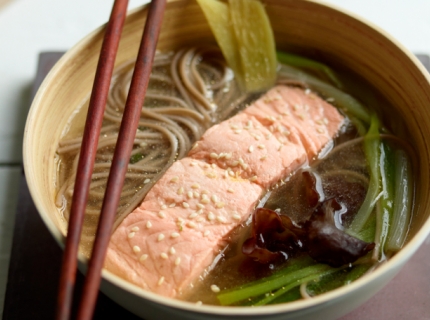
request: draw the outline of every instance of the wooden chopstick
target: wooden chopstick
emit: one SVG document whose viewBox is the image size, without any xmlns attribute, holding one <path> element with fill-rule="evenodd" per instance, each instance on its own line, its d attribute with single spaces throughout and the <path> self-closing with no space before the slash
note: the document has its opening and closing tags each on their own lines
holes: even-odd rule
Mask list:
<svg viewBox="0 0 430 320">
<path fill-rule="evenodd" d="M 166 4 L 166 0 L 153 0 L 149 5 L 148 14 L 143 34 L 126 103 L 120 129 L 108 179 L 96 236 L 84 284 L 83 291 L 77 318 L 81 320 L 87 319 L 91 319 L 93 314 L 101 278 L 101 272 L 104 262 L 108 245 L 111 235 L 113 223 L 115 218 L 126 173 L 135 137 L 148 84 L 156 49 L 159 34 Z"/>
<path fill-rule="evenodd" d="M 80 153 L 77 172 L 72 200 L 70 216 L 66 241 L 62 265 L 57 304 L 56 320 L 65 320 L 69 319 L 76 276 L 77 260 L 79 243 L 88 196 L 89 187 L 94 166 L 95 157 L 108 94 L 117 51 L 122 30 L 127 10 L 128 0 L 115 0 L 111 13 L 109 21 L 106 28 L 93 85 Z"/>
</svg>

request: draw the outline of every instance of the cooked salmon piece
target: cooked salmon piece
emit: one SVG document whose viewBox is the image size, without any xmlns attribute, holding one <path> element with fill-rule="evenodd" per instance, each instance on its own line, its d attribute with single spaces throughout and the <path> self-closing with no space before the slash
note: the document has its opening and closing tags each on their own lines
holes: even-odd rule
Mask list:
<svg viewBox="0 0 430 320">
<path fill-rule="evenodd" d="M 272 132 L 283 131 L 288 139 L 288 133 L 294 132 L 299 135 L 301 142 L 307 153 L 308 159 L 312 160 L 326 143 L 330 141 L 339 130 L 343 123 L 344 118 L 338 111 L 338 110 L 309 90 L 303 90 L 298 88 L 283 86 L 277 86 L 268 92 L 263 98 L 258 100 L 243 112 L 255 117 L 266 127 Z"/>
<path fill-rule="evenodd" d="M 232 230 L 249 217 L 263 191 L 260 186 L 240 177 L 227 175 L 225 170 L 191 158 L 185 158 L 174 163 L 148 193 L 143 203 L 124 220 L 113 234 L 109 247 L 105 265 L 108 270 L 141 287 L 166 296 L 174 297 L 190 286 L 212 262 L 215 257 L 225 245 L 223 241 Z"/>
<path fill-rule="evenodd" d="M 297 88 L 278 86 L 269 91 L 241 113 L 207 130 L 200 140 L 190 152 L 188 156 L 206 161 L 237 172 L 243 177 L 251 179 L 265 189 L 272 185 L 307 161 L 310 162 L 327 142 L 331 141 L 342 125 L 344 117 L 331 105 L 313 93 Z M 231 156 L 225 158 L 226 154 Z"/>
<path fill-rule="evenodd" d="M 249 218 L 264 190 L 312 159 L 336 134 L 343 122 L 343 118 L 335 108 L 312 93 L 296 88 L 279 86 L 272 89 L 253 104 L 235 116 L 209 129 L 195 145 L 187 157 L 174 163 L 151 189 L 140 206 L 127 216 L 113 234 L 109 247 L 105 264 L 108 270 L 141 287 L 168 297 L 175 297 L 189 289 L 208 268 L 225 245 L 230 232 Z"/>
<path fill-rule="evenodd" d="M 234 173 L 243 178 L 248 179 L 258 184 L 263 188 L 267 188 L 272 185 L 298 167 L 306 161 L 306 151 L 301 143 L 298 132 L 292 131 L 288 140 L 282 133 L 276 132 L 272 133 L 269 128 L 263 125 L 254 117 L 243 112 L 207 130 L 200 140 L 196 144 L 194 148 L 190 151 L 189 156 L 196 159 L 200 159 L 209 163 L 213 163 Z"/>
</svg>

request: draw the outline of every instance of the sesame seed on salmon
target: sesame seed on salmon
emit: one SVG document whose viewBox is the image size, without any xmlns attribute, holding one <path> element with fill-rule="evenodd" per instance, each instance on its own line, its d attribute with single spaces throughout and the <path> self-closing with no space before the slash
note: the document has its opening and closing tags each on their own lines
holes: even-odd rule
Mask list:
<svg viewBox="0 0 430 320">
<path fill-rule="evenodd" d="M 186 158 L 176 161 L 151 189 L 140 206 L 127 216 L 115 231 L 111 239 L 105 263 L 107 270 L 145 289 L 170 297 L 176 297 L 189 288 L 207 269 L 224 246 L 229 233 L 247 219 L 266 189 L 313 158 L 336 134 L 343 123 L 343 116 L 331 105 L 312 93 L 296 88 L 277 86 L 237 115 L 210 128 L 195 145 Z"/>
<path fill-rule="evenodd" d="M 264 188 L 269 187 L 293 171 L 306 161 L 310 162 L 319 151 L 338 131 L 343 122 L 343 116 L 331 105 L 312 93 L 307 94 L 301 89 L 282 86 L 277 86 L 269 91 L 261 98 L 237 115 L 209 129 L 202 137 L 195 148 L 190 151 L 189 156 L 194 158 L 203 160 L 240 173 L 241 176 L 248 179 L 254 177 L 254 181 Z M 228 154 L 230 158 L 221 157 L 220 154 Z"/>
<path fill-rule="evenodd" d="M 185 158 L 174 163 L 147 195 L 144 202 L 123 221 L 112 237 L 105 266 L 113 272 L 142 287 L 167 296 L 175 296 L 189 285 L 191 281 L 201 274 L 202 267 L 207 268 L 224 244 L 222 240 L 239 224 L 246 220 L 264 190 L 259 186 L 245 179 L 224 175 L 225 169 L 209 166 L 203 162 L 189 158 Z M 158 285 L 158 280 L 164 276 L 163 285 Z M 188 197 L 188 192 L 192 192 L 194 196 Z M 235 193 L 229 193 L 227 189 L 232 189 Z M 133 249 L 139 247 L 138 251 Z"/>
</svg>

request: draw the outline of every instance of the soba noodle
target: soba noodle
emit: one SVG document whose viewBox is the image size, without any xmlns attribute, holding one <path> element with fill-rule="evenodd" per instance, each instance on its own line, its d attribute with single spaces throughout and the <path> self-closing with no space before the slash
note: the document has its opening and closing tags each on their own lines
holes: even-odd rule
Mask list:
<svg viewBox="0 0 430 320">
<path fill-rule="evenodd" d="M 247 95 L 242 94 L 233 78 L 233 74 L 226 65 L 219 51 L 213 48 L 192 48 L 174 53 L 157 53 L 148 89 L 141 115 L 130 162 L 128 169 L 114 228 L 140 203 L 151 187 L 175 160 L 184 157 L 207 128 L 236 112 L 247 99 Z M 82 248 L 89 254 L 104 194 L 104 190 L 116 142 L 134 66 L 133 60 L 117 68 L 113 79 L 104 117 L 104 122 L 99 141 L 84 225 Z M 59 191 L 56 198 L 57 206 L 62 208 L 64 219 L 68 221 L 68 213 L 75 180 L 78 156 L 82 137 L 61 140 L 57 151 L 60 161 Z"/>
</svg>

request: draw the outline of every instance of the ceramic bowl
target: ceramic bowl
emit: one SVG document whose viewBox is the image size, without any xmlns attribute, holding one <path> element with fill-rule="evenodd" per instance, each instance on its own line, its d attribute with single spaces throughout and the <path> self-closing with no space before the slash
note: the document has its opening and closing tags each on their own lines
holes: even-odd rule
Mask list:
<svg viewBox="0 0 430 320">
<path fill-rule="evenodd" d="M 363 303 L 385 285 L 400 269 L 414 253 L 430 232 L 430 173 L 430 78 L 416 58 L 392 38 L 377 28 L 355 16 L 319 2 L 295 0 L 263 0 L 273 28 L 278 49 L 310 52 L 328 62 L 352 70 L 359 76 L 365 79 L 385 97 L 391 107 L 384 112 L 387 119 L 394 113 L 403 119 L 409 129 L 408 140 L 417 152 L 419 163 L 415 171 L 421 173 L 416 183 L 416 203 L 408 241 L 405 247 L 387 263 L 372 273 L 347 286 L 309 300 L 257 308 L 202 306 L 166 298 L 143 290 L 107 272 L 103 272 L 102 291 L 124 307 L 146 319 L 156 319 L 170 317 L 177 319 L 309 319 L 313 318 L 328 319 L 340 317 Z M 56 147 L 68 120 L 76 108 L 90 93 L 103 34 L 103 26 L 81 41 L 63 56 L 43 82 L 30 110 L 25 131 L 24 152 L 24 163 L 26 176 L 32 197 L 45 224 L 60 245 L 64 245 L 65 224 L 60 220 L 54 201 L 56 169 L 54 158 Z M 214 44 L 214 39 L 202 13 L 194 0 L 177 0 L 168 2 L 158 46 L 158 50 L 170 50 L 193 44 Z M 136 56 L 147 11 L 145 7 L 128 14 L 116 62 L 117 65 Z M 85 259 L 80 257 L 81 269 L 85 263 Z"/>
</svg>

